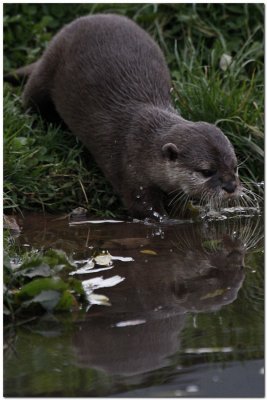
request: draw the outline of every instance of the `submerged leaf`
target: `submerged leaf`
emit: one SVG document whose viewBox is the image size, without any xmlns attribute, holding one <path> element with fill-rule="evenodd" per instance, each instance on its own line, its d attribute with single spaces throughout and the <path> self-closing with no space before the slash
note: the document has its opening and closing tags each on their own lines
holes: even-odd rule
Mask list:
<svg viewBox="0 0 267 400">
<path fill-rule="evenodd" d="M 157 252 L 153 251 L 154 250 L 145 249 L 143 250 L 141 250 L 140 253 L 144 254 L 153 255 L 157 255 Z"/>
</svg>

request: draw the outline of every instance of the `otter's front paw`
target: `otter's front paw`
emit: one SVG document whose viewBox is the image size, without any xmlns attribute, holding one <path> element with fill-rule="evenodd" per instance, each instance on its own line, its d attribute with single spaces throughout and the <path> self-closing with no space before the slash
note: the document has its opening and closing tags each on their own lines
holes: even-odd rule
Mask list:
<svg viewBox="0 0 267 400">
<path fill-rule="evenodd" d="M 129 210 L 132 217 L 139 219 L 142 219 L 154 221 L 161 222 L 167 219 L 168 219 L 168 217 L 167 213 L 162 206 L 159 210 L 159 208 L 153 208 L 153 206 L 147 207 L 138 207 L 134 207 Z"/>
</svg>

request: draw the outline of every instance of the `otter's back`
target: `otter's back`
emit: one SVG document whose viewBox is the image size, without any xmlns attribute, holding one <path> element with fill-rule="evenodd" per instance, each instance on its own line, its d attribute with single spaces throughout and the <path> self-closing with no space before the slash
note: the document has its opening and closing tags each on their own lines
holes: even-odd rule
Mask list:
<svg viewBox="0 0 267 400">
<path fill-rule="evenodd" d="M 148 107 L 155 106 L 166 109 L 170 107 L 170 75 L 163 55 L 159 47 L 150 36 L 133 22 L 127 18 L 115 15 L 104 14 L 79 18 L 62 29 L 53 39 L 31 75 L 24 91 L 24 101 L 27 105 L 31 100 L 39 106 L 51 102 L 57 113 L 69 127 L 87 147 L 114 187 L 118 187 L 121 183 L 125 169 L 126 159 L 130 158 L 130 152 L 134 154 L 141 145 L 140 138 L 135 143 L 136 150 L 129 148 L 130 137 L 135 135 L 146 136 L 143 129 L 136 130 L 135 124 L 136 116 L 141 115 L 142 122 L 146 117 L 144 110 Z"/>
<path fill-rule="evenodd" d="M 105 14 L 80 18 L 64 28 L 55 39 L 55 44 L 60 42 L 61 51 L 54 83 L 54 96 L 56 101 L 58 93 L 66 98 L 70 97 L 71 107 L 75 105 L 81 96 L 90 111 L 97 107 L 98 112 L 102 109 L 115 111 L 117 105 L 121 112 L 129 105 L 136 103 L 147 103 L 157 105 L 168 105 L 170 100 L 170 76 L 162 53 L 158 46 L 147 33 L 127 18 L 114 15 Z"/>
</svg>

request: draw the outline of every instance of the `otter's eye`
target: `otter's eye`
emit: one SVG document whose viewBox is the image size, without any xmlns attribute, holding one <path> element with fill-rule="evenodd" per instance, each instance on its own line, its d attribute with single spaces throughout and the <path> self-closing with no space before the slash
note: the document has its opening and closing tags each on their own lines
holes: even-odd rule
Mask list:
<svg viewBox="0 0 267 400">
<path fill-rule="evenodd" d="M 200 170 L 195 170 L 200 173 L 206 178 L 207 178 L 211 177 L 216 174 L 217 171 L 212 169 L 204 169 Z"/>
</svg>

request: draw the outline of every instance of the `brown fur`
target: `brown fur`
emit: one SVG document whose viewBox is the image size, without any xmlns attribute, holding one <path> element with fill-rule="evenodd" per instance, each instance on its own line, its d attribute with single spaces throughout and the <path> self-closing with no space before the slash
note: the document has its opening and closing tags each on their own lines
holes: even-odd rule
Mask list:
<svg viewBox="0 0 267 400">
<path fill-rule="evenodd" d="M 161 50 L 148 34 L 129 19 L 120 16 L 104 14 L 79 18 L 65 27 L 56 35 L 39 61 L 24 70 L 25 76 L 30 75 L 23 94 L 24 107 L 37 109 L 47 118 L 54 119 L 58 114 L 71 130 L 87 147 L 131 214 L 137 217 L 153 217 L 154 213 L 166 214 L 163 203 L 164 195 L 175 190 L 179 190 L 199 198 L 206 191 L 210 197 L 214 194 L 229 196 L 236 195 L 239 182 L 234 170 L 236 166 L 236 158 L 231 144 L 219 129 L 212 125 L 200 122 L 193 123 L 180 117 L 171 105 L 170 91 L 171 85 L 170 75 Z M 216 175 L 204 181 L 201 173 L 197 170 L 216 169 Z M 17 79 L 23 75 L 23 68 L 17 71 Z"/>
</svg>

